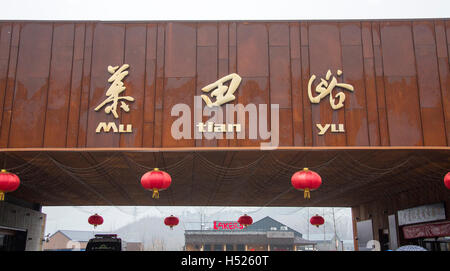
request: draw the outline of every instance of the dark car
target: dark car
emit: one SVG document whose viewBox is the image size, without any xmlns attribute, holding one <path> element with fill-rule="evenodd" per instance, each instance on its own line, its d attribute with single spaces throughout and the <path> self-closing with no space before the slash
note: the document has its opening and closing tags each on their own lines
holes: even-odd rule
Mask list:
<svg viewBox="0 0 450 271">
<path fill-rule="evenodd" d="M 86 251 L 121 251 L 122 249 L 122 241 L 119 237 L 118 239 L 116 234 L 97 234 L 96 233 L 95 238 L 90 239 L 86 247 Z"/>
</svg>

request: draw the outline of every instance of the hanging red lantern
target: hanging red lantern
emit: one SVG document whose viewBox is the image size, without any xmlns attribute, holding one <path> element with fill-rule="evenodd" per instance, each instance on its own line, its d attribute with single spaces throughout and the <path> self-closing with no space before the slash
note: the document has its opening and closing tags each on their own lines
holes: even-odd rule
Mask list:
<svg viewBox="0 0 450 271">
<path fill-rule="evenodd" d="M 5 197 L 5 193 L 14 191 L 18 188 L 20 184 L 20 180 L 18 176 L 12 173 L 8 172 L 4 169 L 2 169 L 0 173 L 0 201 L 3 201 Z"/>
<path fill-rule="evenodd" d="M 179 224 L 179 219 L 176 217 L 172 215 L 170 216 L 165 218 L 164 220 L 164 224 L 170 227 L 171 231 L 173 228 L 173 227 Z"/>
<path fill-rule="evenodd" d="M 159 191 L 167 189 L 170 186 L 171 182 L 171 176 L 167 173 L 163 171 L 161 171 L 157 168 L 153 169 L 155 170 L 145 173 L 141 178 L 141 184 L 144 188 L 148 190 L 152 190 L 153 192 L 152 198 L 159 198 Z"/>
<path fill-rule="evenodd" d="M 317 214 L 315 216 L 311 217 L 310 222 L 313 225 L 317 227 L 318 227 L 324 224 L 324 222 L 325 222 L 323 217 Z"/>
<path fill-rule="evenodd" d="M 243 216 L 239 217 L 238 222 L 240 224 L 244 226 L 245 227 L 246 227 L 252 224 L 253 222 L 253 221 L 252 217 L 245 214 Z"/>
<path fill-rule="evenodd" d="M 98 225 L 104 224 L 103 223 L 103 219 L 100 215 L 96 214 L 95 214 L 91 216 L 90 216 L 88 220 L 88 223 L 94 226 L 95 229 Z"/>
<path fill-rule="evenodd" d="M 448 190 L 449 188 L 450 190 L 450 172 L 449 172 L 445 175 L 444 180 L 444 184 Z"/>
<path fill-rule="evenodd" d="M 294 188 L 298 190 L 304 190 L 304 198 L 309 200 L 310 196 L 310 191 L 311 191 L 315 190 L 321 186 L 322 182 L 320 175 L 315 172 L 308 169 L 309 168 L 305 168 L 301 171 L 299 171 L 293 174 L 291 178 L 291 182 Z"/>
</svg>

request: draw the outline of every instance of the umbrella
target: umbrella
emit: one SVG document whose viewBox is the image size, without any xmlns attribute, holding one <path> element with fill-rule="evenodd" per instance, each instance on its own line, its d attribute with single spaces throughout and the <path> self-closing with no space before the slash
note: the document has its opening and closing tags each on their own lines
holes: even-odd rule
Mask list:
<svg viewBox="0 0 450 271">
<path fill-rule="evenodd" d="M 396 251 L 428 251 L 424 248 L 419 246 L 413 245 L 405 245 L 407 246 L 402 246 L 396 249 Z"/>
</svg>

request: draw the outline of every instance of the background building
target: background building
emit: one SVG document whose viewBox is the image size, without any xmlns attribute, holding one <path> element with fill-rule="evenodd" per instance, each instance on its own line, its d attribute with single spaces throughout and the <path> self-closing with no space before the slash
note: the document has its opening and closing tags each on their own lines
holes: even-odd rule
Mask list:
<svg viewBox="0 0 450 271">
<path fill-rule="evenodd" d="M 289 251 L 304 250 L 306 246 L 314 248 L 315 243 L 302 238 L 302 234 L 275 220 L 269 217 L 266 217 L 243 229 L 238 227 L 233 229 L 225 229 L 191 230 L 185 231 L 185 249 L 189 251 L 278 251 Z"/>
</svg>

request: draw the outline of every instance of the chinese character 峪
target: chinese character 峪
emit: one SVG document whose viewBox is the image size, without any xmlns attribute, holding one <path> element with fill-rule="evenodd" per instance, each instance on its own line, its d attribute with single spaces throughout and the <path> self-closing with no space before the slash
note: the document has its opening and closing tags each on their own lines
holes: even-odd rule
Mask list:
<svg viewBox="0 0 450 271">
<path fill-rule="evenodd" d="M 321 82 L 316 86 L 315 91 L 320 94 L 314 97 L 313 97 L 311 89 L 312 84 L 316 77 L 315 75 L 312 75 L 309 81 L 308 86 L 308 95 L 311 103 L 319 103 L 321 99 L 328 95 L 329 95 L 331 107 L 335 110 L 342 108 L 345 100 L 345 93 L 341 92 L 337 93 L 335 98 L 332 94 L 332 90 L 336 87 L 340 87 L 346 89 L 350 91 L 355 91 L 352 85 L 344 83 L 338 83 L 336 78 L 334 75 L 329 83 L 331 75 L 331 71 L 328 69 L 325 79 L 321 78 Z M 337 74 L 338 76 L 342 75 L 342 71 L 338 69 Z M 338 98 L 338 104 L 335 103 L 336 98 Z"/>
<path fill-rule="evenodd" d="M 105 105 L 112 102 L 112 104 L 105 107 L 105 111 L 107 114 L 112 113 L 116 119 L 118 118 L 117 109 L 118 102 L 120 101 L 120 108 L 126 112 L 130 111 L 129 105 L 124 102 L 119 100 L 124 100 L 132 102 L 134 98 L 130 96 L 119 96 L 126 88 L 122 81 L 124 77 L 128 75 L 128 71 L 125 70 L 129 68 L 129 64 L 125 64 L 120 67 L 118 66 L 113 67 L 108 65 L 108 72 L 113 75 L 107 81 L 112 84 L 108 89 L 106 93 L 107 98 L 100 104 L 95 108 L 95 112 L 99 110 Z"/>
</svg>

